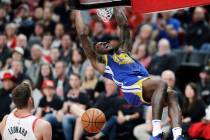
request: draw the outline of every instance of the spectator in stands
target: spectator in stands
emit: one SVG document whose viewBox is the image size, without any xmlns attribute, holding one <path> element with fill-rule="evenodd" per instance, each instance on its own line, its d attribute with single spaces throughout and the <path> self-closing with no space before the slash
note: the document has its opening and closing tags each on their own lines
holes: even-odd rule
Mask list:
<svg viewBox="0 0 210 140">
<path fill-rule="evenodd" d="M 51 64 L 54 66 L 57 61 L 58 61 L 60 57 L 60 53 L 58 48 L 51 48 L 50 51 L 50 56 Z"/>
<path fill-rule="evenodd" d="M 12 55 L 12 60 L 16 60 L 24 62 L 24 52 L 23 48 L 19 47 L 15 47 L 13 52 Z"/>
<path fill-rule="evenodd" d="M 198 86 L 198 90 L 203 100 L 208 106 L 210 103 L 210 68 L 209 66 L 205 66 L 207 67 L 203 67 L 205 68 L 200 72 L 199 77 L 200 75 L 200 80 L 197 84 Z"/>
<path fill-rule="evenodd" d="M 66 115 L 64 116 L 62 124 L 66 140 L 71 140 L 72 138 L 73 133 L 74 135 L 73 139 L 75 140 L 79 140 L 81 138 L 83 130 L 81 124 L 80 120 L 77 119 L 81 119 L 76 117 L 78 117 L 76 113 L 75 115 L 74 112 L 68 112 L 71 110 L 71 106 L 74 105 L 78 106 L 84 110 L 88 108 L 90 106 L 89 97 L 87 94 L 80 90 L 81 86 L 81 80 L 79 75 L 77 74 L 71 74 L 69 80 L 69 82 L 71 89 L 69 90 L 65 100 L 64 107 L 64 109 L 63 109 Z M 75 129 L 73 129 L 73 124 L 76 123 L 75 125 Z"/>
<path fill-rule="evenodd" d="M 157 26 L 159 30 L 159 38 L 167 38 L 169 40 L 171 49 L 176 49 L 180 47 L 179 44 L 179 42 L 178 35 L 181 29 L 181 26 L 180 21 L 172 17 L 172 12 L 170 11 L 165 12 L 161 13 L 162 19 L 159 19 L 157 22 Z"/>
<path fill-rule="evenodd" d="M 50 32 L 52 35 L 54 32 L 55 27 L 55 23 L 52 19 L 52 13 L 53 13 L 51 9 L 46 7 L 45 9 L 44 7 L 43 19 L 45 32 Z"/>
<path fill-rule="evenodd" d="M 16 46 L 16 32 L 17 28 L 16 24 L 12 23 L 10 23 L 6 25 L 6 29 L 5 30 L 7 38 L 7 46 L 12 49 L 14 49 Z"/>
<path fill-rule="evenodd" d="M 133 52 L 133 57 L 137 60 L 143 65 L 144 65 L 145 68 L 148 68 L 149 64 L 150 66 L 151 60 L 151 56 L 149 56 L 149 54 L 147 46 L 144 44 L 141 45 L 140 44 L 136 50 L 136 52 Z"/>
<path fill-rule="evenodd" d="M 33 31 L 33 25 L 34 25 L 33 21 L 30 16 L 30 12 L 29 5 L 27 4 L 23 4 L 19 6 L 18 9 L 16 18 L 14 19 L 17 25 L 18 23 L 19 27 L 17 28 L 19 28 L 18 32 L 24 34 L 29 37 L 30 35 Z"/>
<path fill-rule="evenodd" d="M 16 81 L 16 85 L 21 84 L 19 83 L 23 83 L 21 82 L 25 80 L 30 80 L 28 76 L 25 74 L 23 65 L 22 61 L 17 60 L 13 60 L 11 64 L 11 68 L 14 73 L 14 76 L 16 80 L 14 81 Z"/>
<path fill-rule="evenodd" d="M 44 30 L 44 26 L 42 22 L 40 21 L 36 23 L 35 26 L 34 30 L 34 34 L 30 36 L 29 43 L 29 45 L 32 41 L 32 43 L 35 42 L 37 43 L 39 41 L 41 43 L 42 38 L 45 31 Z"/>
<path fill-rule="evenodd" d="M 7 71 L 3 72 L 3 73 L 1 78 L 3 86 L 0 90 L 0 121 L 2 120 L 5 115 L 10 113 L 11 105 L 12 102 L 11 97 L 12 90 L 15 88 L 15 78 L 12 72 L 10 71 Z"/>
<path fill-rule="evenodd" d="M 75 73 L 80 75 L 80 76 L 82 75 L 81 71 L 82 73 L 82 68 L 84 59 L 84 55 L 83 50 L 79 49 L 81 48 L 75 48 L 77 49 L 73 49 L 72 52 L 71 56 L 70 57 L 70 62 L 68 67 L 67 70 L 68 75 L 71 75 L 71 73 Z"/>
<path fill-rule="evenodd" d="M 23 34 L 21 34 L 17 36 L 17 42 L 16 47 L 21 47 L 24 51 L 24 58 L 26 59 L 30 59 L 30 50 L 28 46 L 27 37 Z"/>
<path fill-rule="evenodd" d="M 54 31 L 55 37 L 53 41 L 52 46 L 53 47 L 54 47 L 58 48 L 61 44 L 61 40 L 62 36 L 66 33 L 65 32 L 63 24 L 59 23 L 57 25 L 56 23 L 55 29 L 55 33 Z"/>
<path fill-rule="evenodd" d="M 49 65 L 51 64 L 46 63 L 41 65 L 37 81 L 37 85 L 36 88 L 41 89 L 43 81 L 46 80 L 52 80 L 53 82 L 54 78 L 53 71 L 51 66 Z"/>
<path fill-rule="evenodd" d="M 43 19 L 43 8 L 41 7 L 37 7 L 34 12 L 34 17 L 33 18 L 34 22 L 35 22 L 39 21 Z"/>
<path fill-rule="evenodd" d="M 169 88 L 170 88 L 176 91 L 178 99 L 180 106 L 183 106 L 183 102 L 184 96 L 180 90 L 176 85 L 176 80 L 175 73 L 173 71 L 169 70 L 166 70 L 162 72 L 161 77 L 167 84 Z"/>
<path fill-rule="evenodd" d="M 53 39 L 52 35 L 49 33 L 45 33 L 47 34 L 44 34 L 42 41 L 43 50 L 42 48 L 43 54 L 45 56 L 49 56 L 50 55 L 50 51 Z"/>
<path fill-rule="evenodd" d="M 205 9 L 201 7 L 196 7 L 193 14 L 192 19 L 192 21 L 186 30 L 186 41 L 187 45 L 191 46 L 191 48 L 200 49 L 200 48 L 202 44 L 205 40 L 207 35 L 208 35 L 210 30 L 209 31 L 209 27 L 207 21 L 205 19 Z"/>
<path fill-rule="evenodd" d="M 27 71 L 27 75 L 29 76 L 32 81 L 33 85 L 36 85 L 37 84 L 37 80 L 38 78 L 41 65 L 45 62 L 44 61 L 42 58 L 42 49 L 40 45 L 36 44 L 35 43 L 32 47 L 31 52 L 32 64 Z"/>
<path fill-rule="evenodd" d="M 94 91 L 98 82 L 98 78 L 96 77 L 96 73 L 92 66 L 90 65 L 88 66 L 87 66 L 85 70 L 84 77 L 82 84 L 81 89 L 84 90 L 89 94 L 92 101 L 93 101 L 95 97 L 94 93 L 95 95 L 95 91 Z"/>
<path fill-rule="evenodd" d="M 41 99 L 36 113 L 36 116 L 40 118 L 43 117 L 49 122 L 51 123 L 53 130 L 53 137 L 55 140 L 55 135 L 57 128 L 61 127 L 60 123 L 58 123 L 57 117 L 60 109 L 62 109 L 63 103 L 61 99 L 55 94 L 55 89 L 54 82 L 51 80 L 44 80 L 42 84 L 42 91 L 44 95 Z"/>
<path fill-rule="evenodd" d="M 73 43 L 69 35 L 67 34 L 66 34 L 62 36 L 60 49 L 61 49 L 60 55 L 60 59 L 67 63 L 69 63 L 71 60 L 71 56 L 70 58 L 72 51 L 73 47 Z"/>
<path fill-rule="evenodd" d="M 95 23 L 92 30 L 93 34 L 93 40 L 96 41 L 103 41 L 108 40 L 109 35 L 107 35 L 104 29 L 105 29 L 105 26 L 103 22 L 99 21 Z"/>
<path fill-rule="evenodd" d="M 171 53 L 170 44 L 168 40 L 166 39 L 161 39 L 158 43 L 158 50 L 157 54 L 153 57 L 149 67 L 148 66 L 148 70 L 149 70 L 151 74 L 158 75 L 160 75 L 163 71 L 168 69 L 169 70 L 175 71 L 177 67 L 176 57 Z"/>
<path fill-rule="evenodd" d="M 185 88 L 185 101 L 182 109 L 183 121 L 183 134 L 186 134 L 190 124 L 193 123 L 201 121 L 205 114 L 205 104 L 200 98 L 199 100 L 199 95 L 196 84 L 192 83 L 188 83 Z"/>
<path fill-rule="evenodd" d="M 145 123 L 143 124 L 141 124 L 135 127 L 133 131 L 134 135 L 135 136 L 137 140 L 148 140 L 150 138 L 152 131 L 152 107 L 148 107 L 147 109 L 146 107 Z M 164 139 L 166 139 L 170 131 L 171 126 L 170 125 L 170 121 L 168 115 L 168 108 L 164 108 L 163 110 L 162 117 L 161 125 L 164 133 L 166 133 L 166 135 L 164 135 Z"/>
<path fill-rule="evenodd" d="M 65 72 L 66 68 L 66 64 L 62 61 L 58 61 L 57 63 L 56 61 L 55 68 L 55 72 L 56 76 L 55 83 L 56 90 L 56 94 L 63 99 L 65 95 L 66 96 L 67 95 L 69 88 L 69 80 L 66 75 Z"/>
<path fill-rule="evenodd" d="M 189 136 L 194 139 L 195 139 L 199 138 L 207 140 L 210 139 L 210 105 L 206 108 L 205 112 L 206 110 L 206 114 L 202 121 L 194 124 L 192 125 L 191 126 L 188 131 Z"/>
<path fill-rule="evenodd" d="M 152 34 L 153 33 L 152 26 L 148 24 L 146 24 L 142 26 L 139 33 L 135 39 L 135 41 L 133 45 L 133 52 L 137 51 L 137 50 L 140 46 L 141 45 L 145 45 L 146 48 L 148 52 L 148 55 L 153 55 L 157 52 L 157 48 L 156 43 L 153 39 Z"/>
<path fill-rule="evenodd" d="M 0 7 L 0 32 L 4 32 L 6 23 L 7 23 L 6 12 L 4 8 Z"/>
<path fill-rule="evenodd" d="M 6 44 L 6 36 L 4 34 L 0 34 L 0 68 L 2 69 L 6 63 L 6 61 L 10 56 L 10 51 Z"/>
<path fill-rule="evenodd" d="M 121 100 L 119 100 L 118 92 L 117 90 L 117 86 L 113 83 L 114 82 L 108 79 L 105 79 L 105 94 L 103 94 L 99 97 L 98 98 L 95 104 L 94 103 L 94 107 L 98 108 L 98 109 L 102 110 L 102 111 L 105 115 L 107 120 L 109 120 L 114 114 L 116 117 L 117 113 L 117 112 L 120 106 Z M 112 104 L 112 106 L 109 105 Z"/>
</svg>

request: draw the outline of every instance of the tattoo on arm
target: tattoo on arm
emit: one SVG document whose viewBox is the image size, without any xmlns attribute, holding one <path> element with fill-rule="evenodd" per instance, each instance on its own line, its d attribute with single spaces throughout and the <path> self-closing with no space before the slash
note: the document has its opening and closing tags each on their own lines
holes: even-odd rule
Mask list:
<svg viewBox="0 0 210 140">
<path fill-rule="evenodd" d="M 122 48 L 130 52 L 131 50 L 131 42 L 130 29 L 129 27 L 127 18 L 122 9 L 118 7 L 119 8 L 115 8 L 114 10 L 114 14 L 117 22 L 119 26 L 121 31 L 120 32 L 120 37 L 122 41 L 121 44 L 122 44 Z"/>
</svg>

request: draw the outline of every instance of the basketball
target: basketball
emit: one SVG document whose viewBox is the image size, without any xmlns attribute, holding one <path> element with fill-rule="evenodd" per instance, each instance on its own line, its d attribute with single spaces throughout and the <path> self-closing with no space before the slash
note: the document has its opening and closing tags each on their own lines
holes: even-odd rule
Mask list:
<svg viewBox="0 0 210 140">
<path fill-rule="evenodd" d="M 106 119 L 104 113 L 100 110 L 96 108 L 93 108 L 89 109 L 85 112 L 84 113 L 81 118 L 82 123 L 83 127 L 87 132 L 92 133 L 98 133 L 104 125 L 106 121 Z"/>
</svg>

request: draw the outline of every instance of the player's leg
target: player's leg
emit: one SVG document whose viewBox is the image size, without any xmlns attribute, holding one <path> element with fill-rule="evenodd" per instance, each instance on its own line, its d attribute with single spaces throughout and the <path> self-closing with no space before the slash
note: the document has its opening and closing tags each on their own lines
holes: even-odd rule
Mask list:
<svg viewBox="0 0 210 140">
<path fill-rule="evenodd" d="M 176 94 L 176 92 L 172 90 L 169 89 L 167 92 L 168 92 L 167 99 L 168 106 L 169 116 L 170 117 L 172 122 L 172 124 L 171 122 L 172 126 L 173 130 L 172 128 L 173 135 L 175 140 L 178 139 L 179 135 L 180 137 L 182 133 L 181 124 L 182 120 L 180 119 L 182 119 L 181 116 L 182 116 L 180 106 L 179 108 L 178 100 Z"/>
<path fill-rule="evenodd" d="M 172 121 L 173 131 L 173 132 L 175 139 L 179 136 L 181 135 L 181 112 L 178 103 L 177 99 L 176 94 L 173 90 L 168 90 L 167 87 L 166 83 L 160 78 L 156 77 L 151 77 L 151 78 L 143 82 L 143 94 L 144 100 L 148 101 L 146 102 L 151 102 L 152 106 L 153 114 L 153 119 L 152 123 L 153 127 L 153 131 L 152 133 L 154 137 L 161 133 L 162 133 L 160 121 L 162 115 L 163 107 L 166 105 L 168 105 L 169 113 L 169 115 Z"/>
<path fill-rule="evenodd" d="M 167 91 L 167 86 L 165 82 L 162 79 L 158 77 L 152 77 L 149 79 L 144 81 L 143 84 L 143 97 L 145 101 L 150 102 L 151 102 L 152 108 L 152 115 L 153 119 L 152 121 L 153 129 L 152 133 L 153 137 L 154 137 L 158 136 L 162 134 L 161 123 L 162 111 L 163 113 L 163 108 L 166 104 L 167 100 L 166 101 Z"/>
</svg>

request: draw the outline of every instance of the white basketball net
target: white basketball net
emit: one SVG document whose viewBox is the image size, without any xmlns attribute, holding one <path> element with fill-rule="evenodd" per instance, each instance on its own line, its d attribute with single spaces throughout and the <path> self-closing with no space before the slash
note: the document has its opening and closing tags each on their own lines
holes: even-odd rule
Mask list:
<svg viewBox="0 0 210 140">
<path fill-rule="evenodd" d="M 97 9 L 97 15 L 105 22 L 109 22 L 109 21 L 111 18 L 113 14 L 113 8 L 112 7 L 110 8 L 111 7 L 107 8 Z"/>
</svg>

